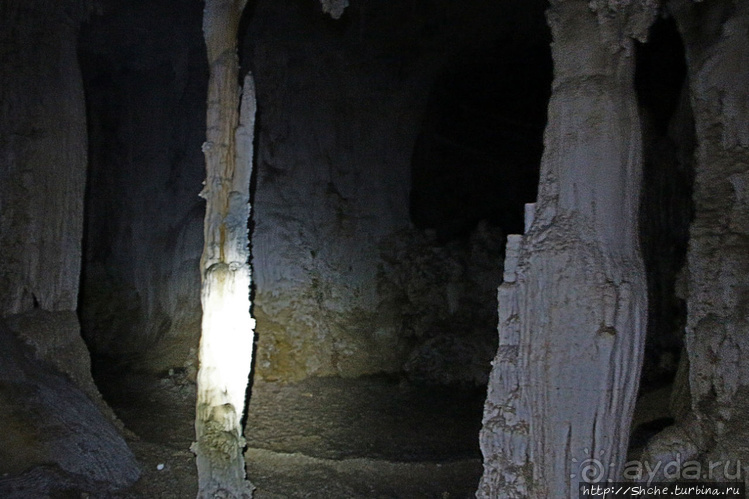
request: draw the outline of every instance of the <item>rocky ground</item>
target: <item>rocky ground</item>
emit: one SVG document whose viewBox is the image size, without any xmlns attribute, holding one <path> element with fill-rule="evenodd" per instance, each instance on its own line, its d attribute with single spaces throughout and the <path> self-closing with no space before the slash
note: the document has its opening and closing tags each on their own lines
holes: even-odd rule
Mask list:
<svg viewBox="0 0 749 499">
<path fill-rule="evenodd" d="M 472 498 L 482 470 L 478 439 L 483 401 L 482 391 L 417 386 L 389 377 L 367 377 L 358 379 L 318 378 L 292 384 L 257 382 L 252 388 L 250 409 L 246 426 L 248 475 L 256 487 L 255 498 Z M 142 477 L 133 487 L 120 493 L 120 498 L 195 498 L 197 481 L 194 459 L 189 447 L 194 438 L 193 427 L 195 390 L 183 373 L 173 372 L 160 378 L 135 374 L 110 375 L 100 380 L 104 395 L 131 433 L 129 442 L 143 469 Z"/>
</svg>

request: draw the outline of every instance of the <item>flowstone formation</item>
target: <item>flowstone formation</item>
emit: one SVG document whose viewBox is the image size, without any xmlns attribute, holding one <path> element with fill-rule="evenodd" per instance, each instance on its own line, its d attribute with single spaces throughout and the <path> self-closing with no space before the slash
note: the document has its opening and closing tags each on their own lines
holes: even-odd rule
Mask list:
<svg viewBox="0 0 749 499">
<path fill-rule="evenodd" d="M 3 368 L 0 374 L 0 423 L 4 429 L 0 449 L 0 494 L 7 498 L 40 497 L 65 491 L 108 494 L 132 485 L 140 476 L 140 467 L 115 425 L 104 416 L 97 405 L 66 376 L 36 356 L 33 349 L 19 341 L 12 332 L 0 324 L 0 364 Z"/>
</svg>

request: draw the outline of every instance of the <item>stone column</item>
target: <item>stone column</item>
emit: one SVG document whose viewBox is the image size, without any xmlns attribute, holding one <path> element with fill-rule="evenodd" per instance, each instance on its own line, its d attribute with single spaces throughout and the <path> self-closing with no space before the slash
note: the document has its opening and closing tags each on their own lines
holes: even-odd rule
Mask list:
<svg viewBox="0 0 749 499">
<path fill-rule="evenodd" d="M 203 27 L 210 70 L 207 115 L 207 139 L 203 146 L 206 162 L 206 181 L 201 196 L 207 201 L 204 228 L 204 248 L 201 263 L 203 319 L 199 353 L 200 366 L 197 379 L 196 432 L 197 442 L 192 446 L 197 458 L 199 498 L 250 498 L 254 487 L 245 479 L 244 446 L 241 423 L 245 405 L 245 394 L 252 363 L 254 320 L 250 314 L 250 273 L 248 226 L 250 210 L 250 186 L 255 109 L 255 92 L 252 77 L 248 75 L 241 90 L 238 83 L 237 31 L 246 0 L 208 0 L 205 7 Z"/>
<path fill-rule="evenodd" d="M 50 311 L 76 311 L 80 276 L 83 223 L 83 200 L 86 180 L 87 150 L 86 112 L 83 88 L 76 50 L 77 29 L 88 14 L 84 1 L 57 2 L 8 0 L 0 3 L 0 126 L 0 246 L 4 250 L 0 262 L 0 315 L 20 314 L 35 309 Z"/>
<path fill-rule="evenodd" d="M 484 459 L 484 471 L 477 497 L 577 497 L 579 481 L 617 480 L 625 463 L 630 422 L 638 389 L 647 314 L 645 275 L 639 247 L 638 222 L 641 170 L 641 131 L 633 83 L 634 65 L 633 36 L 643 36 L 655 15 L 654 7 L 645 1 L 618 2 L 570 0 L 552 0 L 547 16 L 553 37 L 552 52 L 555 73 L 549 109 L 537 205 L 527 210 L 526 235 L 508 237 L 504 284 L 499 287 L 499 323 L 500 345 L 490 379 L 480 440 Z"/>
<path fill-rule="evenodd" d="M 99 407 L 117 425 L 115 416 L 103 401 L 91 377 L 89 353 L 82 339 L 77 313 L 82 251 L 84 198 L 88 161 L 88 145 L 84 91 L 76 48 L 79 27 L 89 14 L 89 4 L 83 0 L 53 1 L 42 0 L 26 1 L 7 0 L 0 3 L 0 171 L 0 317 L 15 334 L 34 346 L 37 355 L 69 376 Z"/>
</svg>

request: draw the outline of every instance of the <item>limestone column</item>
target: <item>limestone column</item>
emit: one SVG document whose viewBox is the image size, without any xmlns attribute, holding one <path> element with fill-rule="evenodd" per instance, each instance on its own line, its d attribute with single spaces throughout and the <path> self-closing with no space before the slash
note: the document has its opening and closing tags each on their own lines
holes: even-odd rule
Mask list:
<svg viewBox="0 0 749 499">
<path fill-rule="evenodd" d="M 244 445 L 241 423 L 245 405 L 245 394 L 252 362 L 254 320 L 250 314 L 250 289 L 251 277 L 249 257 L 248 223 L 250 211 L 250 186 L 255 109 L 255 92 L 251 74 L 246 77 L 243 89 L 238 84 L 237 31 L 246 0 L 207 0 L 205 7 L 203 27 L 210 72 L 208 91 L 207 124 L 207 138 L 203 146 L 206 163 L 206 181 L 201 196 L 207 201 L 204 228 L 204 249 L 201 262 L 203 320 L 200 344 L 195 428 L 197 440 L 192 449 L 196 453 L 199 484 L 198 498 L 250 498 L 254 486 L 245 478 Z"/>
<path fill-rule="evenodd" d="M 633 83 L 634 68 L 633 37 L 643 36 L 652 21 L 655 8 L 648 1 L 552 0 L 547 16 L 553 37 L 554 80 L 549 109 L 537 204 L 527 210 L 526 235 L 509 236 L 504 281 L 499 290 L 499 349 L 493 364 L 480 439 L 485 462 L 477 497 L 578 497 L 578 481 L 604 481 L 618 478 L 625 462 L 630 423 L 639 384 L 647 314 L 645 274 L 639 248 L 638 217 L 641 171 L 641 131 Z"/>
<path fill-rule="evenodd" d="M 76 50 L 77 29 L 89 13 L 84 1 L 25 1 L 7 0 L 0 3 L 0 52 L 2 56 L 0 67 L 0 245 L 4 249 L 0 262 L 0 316 L 29 312 L 34 309 L 71 312 L 77 309 L 83 227 L 83 199 L 85 187 L 88 150 L 84 93 Z"/>
<path fill-rule="evenodd" d="M 77 313 L 82 253 L 84 202 L 88 161 L 88 147 L 85 98 L 77 51 L 78 28 L 89 16 L 89 3 L 82 0 L 50 1 L 32 1 L 8 0 L 0 2 L 0 184 L 0 319 L 17 335 L 33 345 L 37 355 L 69 376 L 99 407 L 114 423 L 117 419 L 103 401 L 91 377 L 89 353 L 82 339 Z"/>
</svg>

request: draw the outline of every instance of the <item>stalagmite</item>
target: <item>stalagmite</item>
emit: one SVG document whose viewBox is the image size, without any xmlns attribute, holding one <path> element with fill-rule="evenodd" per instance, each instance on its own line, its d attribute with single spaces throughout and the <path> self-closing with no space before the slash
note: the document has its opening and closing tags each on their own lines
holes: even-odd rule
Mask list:
<svg viewBox="0 0 749 499">
<path fill-rule="evenodd" d="M 197 459 L 199 485 L 198 498 L 247 498 L 252 496 L 253 485 L 245 478 L 243 451 L 245 443 L 242 434 L 241 422 L 245 404 L 245 395 L 252 359 L 254 320 L 250 314 L 250 273 L 248 241 L 249 200 L 255 108 L 255 93 L 252 77 L 248 73 L 241 91 L 238 84 L 237 32 L 241 15 L 246 2 L 242 0 L 208 0 L 205 7 L 203 27 L 210 69 L 207 117 L 207 139 L 203 146 L 207 176 L 201 196 L 206 200 L 204 235 L 204 249 L 201 261 L 203 319 L 199 355 L 198 388 L 195 425 L 197 441 L 193 446 Z"/>
<path fill-rule="evenodd" d="M 622 2 L 555 0 L 547 14 L 553 37 L 552 51 L 555 73 L 546 132 L 538 201 L 525 235 L 508 237 L 504 284 L 499 288 L 499 321 L 500 343 L 490 380 L 481 435 L 484 470 L 477 497 L 577 497 L 579 481 L 604 481 L 618 478 L 625 461 L 629 426 L 637 392 L 645 331 L 646 307 L 645 277 L 639 248 L 637 220 L 641 170 L 641 132 L 633 85 L 633 38 L 645 33 L 654 15 L 654 6 L 645 1 Z"/>
</svg>

